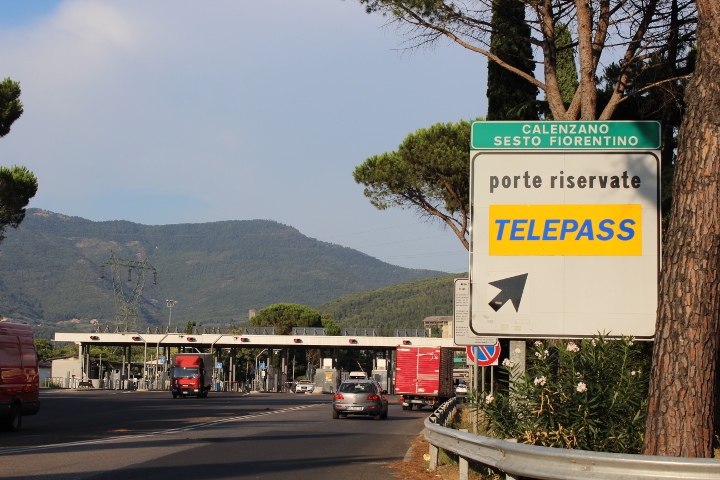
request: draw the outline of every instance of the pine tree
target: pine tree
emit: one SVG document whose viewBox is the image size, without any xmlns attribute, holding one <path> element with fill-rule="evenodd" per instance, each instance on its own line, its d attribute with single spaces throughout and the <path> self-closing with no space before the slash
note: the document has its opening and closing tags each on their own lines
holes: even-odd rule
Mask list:
<svg viewBox="0 0 720 480">
<path fill-rule="evenodd" d="M 562 97 L 563 102 L 568 106 L 571 102 L 579 85 L 577 74 L 577 68 L 574 56 L 574 48 L 572 48 L 572 39 L 570 31 L 566 25 L 562 24 L 555 25 L 556 35 L 555 45 L 557 49 L 556 62 L 557 79 Z"/>
<path fill-rule="evenodd" d="M 490 53 L 504 59 L 513 66 L 531 75 L 534 69 L 531 46 L 527 40 L 530 36 L 530 28 L 525 21 L 525 4 L 516 0 L 493 0 L 492 11 L 492 34 L 490 44 Z M 516 74 L 499 65 L 494 60 L 488 59 L 488 107 L 487 120 L 538 120 L 538 111 L 536 98 L 538 94 L 538 88 Z"/>
</svg>

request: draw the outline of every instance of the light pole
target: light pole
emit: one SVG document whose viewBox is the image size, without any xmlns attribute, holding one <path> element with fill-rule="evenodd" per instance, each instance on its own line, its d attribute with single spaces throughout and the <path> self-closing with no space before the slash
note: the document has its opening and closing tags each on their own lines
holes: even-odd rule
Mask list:
<svg viewBox="0 0 720 480">
<path fill-rule="evenodd" d="M 174 300 L 166 300 L 166 304 L 169 309 L 169 316 L 168 327 L 170 327 L 171 320 L 172 314 L 172 307 L 175 305 L 176 301 Z"/>
<path fill-rule="evenodd" d="M 256 356 L 255 363 L 256 366 L 255 371 L 255 375 L 254 382 L 253 382 L 257 391 L 259 384 L 257 380 L 258 380 L 259 374 L 259 369 L 258 371 L 259 363 L 258 361 L 259 357 L 268 349 L 264 349 Z"/>
</svg>

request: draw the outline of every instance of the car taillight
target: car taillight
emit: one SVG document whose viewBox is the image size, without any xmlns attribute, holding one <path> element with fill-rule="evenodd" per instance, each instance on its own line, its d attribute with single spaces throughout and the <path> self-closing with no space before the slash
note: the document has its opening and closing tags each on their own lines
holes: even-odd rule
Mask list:
<svg viewBox="0 0 720 480">
<path fill-rule="evenodd" d="M 342 394 L 336 393 L 333 398 L 337 400 L 341 400 L 345 398 L 344 397 Z"/>
<path fill-rule="evenodd" d="M 377 395 L 369 395 L 367 398 L 367 400 L 371 401 L 375 401 L 379 399 L 379 396 Z"/>
</svg>

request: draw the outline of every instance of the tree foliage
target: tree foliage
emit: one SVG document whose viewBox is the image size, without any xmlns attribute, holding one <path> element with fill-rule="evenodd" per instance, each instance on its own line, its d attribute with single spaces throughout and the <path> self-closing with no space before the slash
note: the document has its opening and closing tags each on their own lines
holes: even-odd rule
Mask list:
<svg viewBox="0 0 720 480">
<path fill-rule="evenodd" d="M 291 335 L 293 327 L 323 327 L 321 315 L 315 310 L 309 307 L 303 305 L 284 303 L 278 303 L 269 306 L 261 310 L 250 320 L 249 325 L 260 327 L 276 327 L 276 333 L 279 335 Z"/>
<path fill-rule="evenodd" d="M 554 120 L 609 120 L 620 103 L 628 98 L 628 90 L 643 71 L 648 60 L 662 55 L 674 45 L 686 44 L 694 39 L 696 15 L 695 3 L 691 0 L 649 0 L 642 2 L 627 0 L 519 0 L 525 7 L 527 21 L 530 28 L 528 36 L 523 39 L 533 46 L 533 54 L 542 66 L 542 81 L 514 66 L 512 57 L 495 55 L 491 50 L 493 0 L 358 0 L 369 13 L 377 12 L 383 14 L 406 35 L 413 46 L 427 46 L 439 41 L 448 40 L 486 57 L 538 87 L 546 96 Z M 569 105 L 564 102 L 558 77 L 558 36 L 564 33 L 559 24 L 567 26 L 572 35 L 572 44 L 577 50 L 579 87 Z M 620 58 L 618 75 L 613 82 L 615 89 L 599 114 L 596 83 L 603 54 L 615 58 Z M 508 40 L 517 34 L 513 30 L 506 33 Z M 683 55 L 678 55 L 673 60 L 680 61 Z"/>
<path fill-rule="evenodd" d="M 327 329 L 327 336 L 337 336 L 341 335 L 341 328 L 334 320 L 330 315 L 324 314 L 321 318 L 322 327 Z"/>
<path fill-rule="evenodd" d="M 0 165 L 0 244 L 4 240 L 6 227 L 17 228 L 25 216 L 25 208 L 37 191 L 37 181 L 33 173 L 21 166 L 4 167 Z M 19 83 L 7 78 L 0 82 L 0 139 L 8 134 L 12 124 L 23 114 L 23 105 L 19 98 L 21 93 Z"/>
<path fill-rule="evenodd" d="M 21 94 L 21 90 L 18 82 L 14 81 L 8 77 L 3 80 L 0 84 L 0 138 L 6 136 L 10 131 L 11 126 L 23 113 L 23 105 L 19 98 Z"/>
<path fill-rule="evenodd" d="M 33 173 L 23 166 L 18 166 L 6 167 L 0 166 L 0 244 L 4 240 L 6 227 L 17 228 L 24 219 L 27 205 L 32 197 L 36 194 L 38 186 L 37 180 Z"/>
<path fill-rule="evenodd" d="M 563 103 L 567 106 L 569 106 L 579 86 L 573 41 L 570 31 L 566 25 L 562 24 L 556 24 L 557 33 L 556 37 L 557 61 L 557 77 L 558 85 Z"/>
<path fill-rule="evenodd" d="M 368 158 L 363 164 L 355 168 L 353 175 L 356 182 L 365 185 L 364 194 L 376 208 L 382 210 L 392 207 L 413 209 L 420 216 L 441 221 L 454 232 L 465 248 L 469 248 L 469 187 L 468 176 L 469 168 L 470 122 L 461 121 L 457 123 L 437 124 L 408 135 L 395 152 L 385 153 Z"/>
<path fill-rule="evenodd" d="M 525 21 L 525 6 L 516 0 L 492 0 L 492 31 L 490 45 L 490 54 L 500 58 L 506 58 L 509 64 L 515 68 L 534 78 L 535 64 L 532 59 L 532 49 L 528 39 L 530 35 L 530 28 Z M 537 86 L 490 59 L 488 63 L 488 86 L 487 90 L 488 104 L 487 120 L 538 120 Z"/>
<path fill-rule="evenodd" d="M 54 348 L 52 344 L 49 340 L 43 339 L 36 339 L 35 342 L 36 350 L 39 363 L 40 362 L 44 362 L 49 358 L 53 357 L 53 352 Z"/>
</svg>

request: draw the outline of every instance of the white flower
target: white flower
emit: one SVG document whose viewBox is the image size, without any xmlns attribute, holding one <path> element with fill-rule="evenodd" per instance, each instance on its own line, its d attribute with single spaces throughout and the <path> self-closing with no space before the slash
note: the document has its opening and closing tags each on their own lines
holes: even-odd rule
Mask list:
<svg viewBox="0 0 720 480">
<path fill-rule="evenodd" d="M 634 376 L 639 372 L 636 371 L 631 371 L 631 375 Z"/>
<path fill-rule="evenodd" d="M 579 346 L 575 343 L 573 342 L 569 342 L 566 348 L 568 350 L 566 351 L 577 352 L 580 350 Z"/>
<path fill-rule="evenodd" d="M 492 394 L 490 394 L 485 397 L 485 403 L 487 404 L 491 404 L 493 402 L 494 398 Z"/>
<path fill-rule="evenodd" d="M 577 391 L 581 393 L 587 391 L 587 385 L 583 382 L 579 382 L 577 387 Z"/>
<path fill-rule="evenodd" d="M 542 346 L 542 342 L 540 341 L 535 341 L 533 346 L 540 347 Z"/>
<path fill-rule="evenodd" d="M 508 358 L 507 358 L 503 360 L 502 365 L 506 367 L 512 367 L 516 364 L 513 361 Z"/>
<path fill-rule="evenodd" d="M 545 359 L 549 356 L 549 352 L 550 351 L 546 350 L 543 352 L 535 352 L 535 356 L 540 359 Z"/>
<path fill-rule="evenodd" d="M 591 341 L 592 345 L 595 346 L 596 346 L 596 340 L 593 338 Z"/>
<path fill-rule="evenodd" d="M 546 377 L 544 376 L 537 378 L 534 379 L 534 384 L 536 385 L 545 386 L 547 381 Z"/>
</svg>

